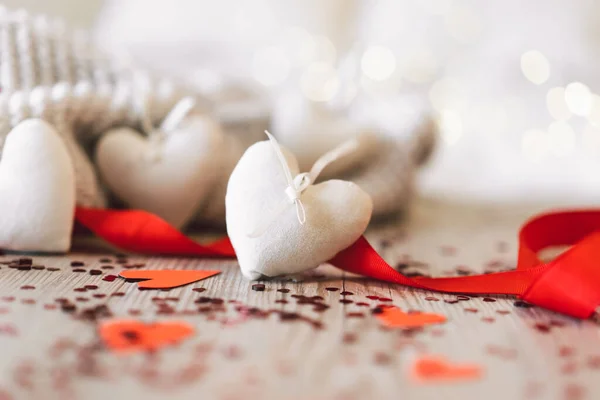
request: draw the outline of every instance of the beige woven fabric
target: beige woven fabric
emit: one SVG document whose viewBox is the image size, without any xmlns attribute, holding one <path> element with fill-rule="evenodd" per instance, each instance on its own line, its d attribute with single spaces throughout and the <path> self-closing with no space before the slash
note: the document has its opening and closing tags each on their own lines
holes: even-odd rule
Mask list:
<svg viewBox="0 0 600 400">
<path fill-rule="evenodd" d="M 87 150 L 99 134 L 114 126 L 126 126 L 139 127 L 143 115 L 151 115 L 154 123 L 158 123 L 185 93 L 169 81 L 156 79 L 140 71 L 120 67 L 99 53 L 91 44 L 85 33 L 68 30 L 61 21 L 51 20 L 43 16 L 31 16 L 22 11 L 14 12 L 1 8 L 0 16 L 0 143 L 11 129 L 23 120 L 34 117 L 41 118 L 54 125 L 64 140 L 75 166 L 77 205 L 101 207 L 107 203 Z"/>
</svg>

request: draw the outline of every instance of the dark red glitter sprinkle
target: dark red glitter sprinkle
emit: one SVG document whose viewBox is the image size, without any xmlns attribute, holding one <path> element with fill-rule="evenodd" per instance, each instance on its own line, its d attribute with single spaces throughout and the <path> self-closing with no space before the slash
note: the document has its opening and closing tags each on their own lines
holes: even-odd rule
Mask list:
<svg viewBox="0 0 600 400">
<path fill-rule="evenodd" d="M 496 299 L 488 297 L 484 297 L 483 300 L 485 302 L 496 302 Z"/>
<path fill-rule="evenodd" d="M 332 287 L 326 287 L 325 290 L 330 291 L 338 291 L 339 289 L 340 288 Z"/>
<path fill-rule="evenodd" d="M 439 301 L 439 299 L 435 297 L 429 296 L 425 297 L 425 300 L 428 301 Z"/>
<path fill-rule="evenodd" d="M 104 265 L 106 266 L 102 266 L 101 269 L 107 270 L 114 269 L 114 266 L 108 265 Z"/>
<path fill-rule="evenodd" d="M 372 300 L 379 300 L 379 296 L 371 295 L 365 297 L 369 299 Z"/>
<path fill-rule="evenodd" d="M 101 270 L 95 269 L 93 269 L 89 271 L 89 274 L 93 276 L 101 275 L 103 272 Z"/>
<path fill-rule="evenodd" d="M 76 267 L 80 267 L 85 265 L 85 263 L 81 261 L 72 261 L 70 264 L 71 266 Z"/>
<path fill-rule="evenodd" d="M 394 301 L 390 298 L 381 297 L 380 296 L 378 300 L 384 302 L 390 302 Z"/>
<path fill-rule="evenodd" d="M 466 312 L 477 313 L 478 311 L 478 310 L 474 308 L 466 308 L 464 309 Z"/>
<path fill-rule="evenodd" d="M 85 289 L 90 290 L 94 290 L 98 289 L 98 286 L 96 285 L 84 285 Z"/>
<path fill-rule="evenodd" d="M 520 300 L 518 300 L 513 303 L 515 307 L 524 308 L 530 308 L 534 306 L 530 304 Z"/>
<path fill-rule="evenodd" d="M 374 360 L 375 364 L 385 366 L 383 365 L 388 365 L 390 364 L 392 360 L 391 356 L 387 353 L 383 352 L 379 352 L 375 354 Z"/>
<path fill-rule="evenodd" d="M 285 288 L 281 288 L 277 290 L 278 292 L 285 293 L 289 293 L 290 291 L 290 289 Z"/>
<path fill-rule="evenodd" d="M 21 286 L 21 289 L 24 290 L 34 290 L 35 288 L 35 286 L 29 285 L 28 285 Z"/>
<path fill-rule="evenodd" d="M 369 304 L 368 303 L 362 302 L 358 302 L 357 301 L 356 306 L 363 307 L 367 306 L 368 308 Z"/>
<path fill-rule="evenodd" d="M 542 323 L 538 323 L 534 325 L 534 328 L 538 330 L 538 331 L 542 333 L 546 333 L 550 332 L 551 328 L 550 326 Z"/>
<path fill-rule="evenodd" d="M 343 304 L 348 304 L 353 303 L 353 301 L 348 299 L 340 299 L 339 302 Z"/>
<path fill-rule="evenodd" d="M 347 295 L 352 295 L 355 293 L 348 291 L 343 291 L 339 294 L 344 296 Z"/>
<path fill-rule="evenodd" d="M 106 294 L 102 293 L 98 293 L 91 295 L 95 298 L 99 298 L 97 299 L 105 298 L 106 296 Z"/>
<path fill-rule="evenodd" d="M 201 293 L 202 292 L 206 291 L 206 288 L 202 288 L 202 287 L 200 288 L 196 288 L 192 289 L 193 291 Z"/>
<path fill-rule="evenodd" d="M 53 272 L 58 271 L 61 269 L 59 268 L 50 267 L 46 269 L 48 270 L 47 271 Z"/>
<path fill-rule="evenodd" d="M 265 285 L 263 284 L 253 284 L 252 286 L 252 290 L 257 291 L 264 291 L 265 289 Z"/>
<path fill-rule="evenodd" d="M 117 276 L 115 275 L 107 275 L 102 278 L 103 281 L 112 282 L 116 280 L 117 278 Z"/>
<path fill-rule="evenodd" d="M 86 272 L 86 270 L 84 269 L 78 268 L 76 268 L 71 271 L 76 272 Z"/>
<path fill-rule="evenodd" d="M 351 344 L 356 343 L 356 342 L 358 338 L 356 334 L 352 333 L 345 333 L 342 338 L 343 343 L 347 344 Z"/>
<path fill-rule="evenodd" d="M 115 292 L 110 296 L 116 297 L 120 297 L 125 296 L 125 293 L 123 292 Z"/>
<path fill-rule="evenodd" d="M 351 312 L 346 314 L 346 316 L 349 318 L 364 318 L 365 315 L 363 313 L 357 312 Z"/>
</svg>

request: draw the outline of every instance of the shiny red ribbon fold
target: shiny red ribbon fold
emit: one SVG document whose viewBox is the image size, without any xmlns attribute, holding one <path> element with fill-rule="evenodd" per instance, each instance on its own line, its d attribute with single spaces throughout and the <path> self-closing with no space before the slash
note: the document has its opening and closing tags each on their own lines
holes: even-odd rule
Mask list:
<svg viewBox="0 0 600 400">
<path fill-rule="evenodd" d="M 600 210 L 554 212 L 535 217 L 525 224 L 520 231 L 518 264 L 515 270 L 491 274 L 442 278 L 409 278 L 392 268 L 372 247 L 364 237 L 332 259 L 330 263 L 342 270 L 375 279 L 431 291 L 472 294 L 501 294 L 514 295 L 538 306 L 579 318 L 589 318 L 600 304 Z M 78 208 L 76 212 L 76 220 L 106 241 L 124 250 L 138 253 L 211 257 L 235 257 L 235 252 L 228 238 L 206 245 L 198 244 L 155 215 L 140 210 L 106 210 Z M 572 245 L 574 246 L 549 263 L 543 263 L 538 257 L 538 252 L 546 247 Z"/>
</svg>

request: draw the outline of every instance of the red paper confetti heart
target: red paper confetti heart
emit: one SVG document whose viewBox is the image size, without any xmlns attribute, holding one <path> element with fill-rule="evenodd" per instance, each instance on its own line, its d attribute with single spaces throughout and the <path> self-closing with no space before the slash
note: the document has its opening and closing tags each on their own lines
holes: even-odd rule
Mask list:
<svg viewBox="0 0 600 400">
<path fill-rule="evenodd" d="M 483 374 L 483 370 L 482 366 L 475 364 L 455 364 L 442 357 L 426 356 L 415 361 L 412 368 L 412 375 L 415 380 L 425 383 L 444 382 L 453 382 L 480 379 Z"/>
<path fill-rule="evenodd" d="M 404 313 L 401 309 L 394 307 L 385 307 L 377 316 L 381 323 L 388 327 L 395 328 L 414 328 L 421 327 L 433 324 L 445 323 L 447 319 L 444 315 L 429 313 Z"/>
<path fill-rule="evenodd" d="M 119 276 L 127 279 L 144 280 L 138 283 L 138 288 L 147 289 L 164 289 L 177 287 L 202 280 L 220 273 L 222 271 L 214 270 L 133 270 L 128 270 L 120 272 Z"/>
<path fill-rule="evenodd" d="M 178 343 L 191 335 L 194 331 L 194 327 L 187 323 L 175 321 L 146 324 L 140 321 L 132 320 L 116 320 L 102 323 L 99 329 L 99 333 L 106 346 L 113 351 L 123 353 L 142 351 L 154 351 L 166 346 Z"/>
</svg>

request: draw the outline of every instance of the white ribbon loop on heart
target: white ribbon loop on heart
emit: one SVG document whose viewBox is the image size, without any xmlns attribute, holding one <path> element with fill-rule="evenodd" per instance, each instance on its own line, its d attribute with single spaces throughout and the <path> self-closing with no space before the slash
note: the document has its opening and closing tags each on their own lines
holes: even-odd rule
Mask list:
<svg viewBox="0 0 600 400">
<path fill-rule="evenodd" d="M 156 161 L 160 159 L 160 145 L 163 141 L 166 133 L 175 130 L 194 108 L 196 105 L 196 101 L 192 96 L 185 97 L 175 104 L 171 110 L 163 120 L 158 129 L 154 127 L 150 111 L 151 107 L 150 102 L 150 97 L 146 96 L 143 107 L 141 124 L 143 130 L 148 136 L 152 151 L 146 157 L 148 161 Z"/>
<path fill-rule="evenodd" d="M 358 148 L 358 142 L 354 139 L 343 143 L 318 159 L 308 173 L 301 173 L 294 177 L 277 140 L 267 131 L 265 131 L 279 160 L 287 182 L 287 186 L 285 192 L 288 198 L 289 202 L 284 202 L 276 209 L 271 218 L 259 224 L 254 231 L 247 234 L 248 238 L 256 238 L 262 236 L 290 204 L 295 204 L 298 221 L 303 226 L 306 222 L 306 212 L 300 196 L 310 185 L 314 183 L 323 170 L 330 164 L 350 153 L 354 151 Z"/>
</svg>

